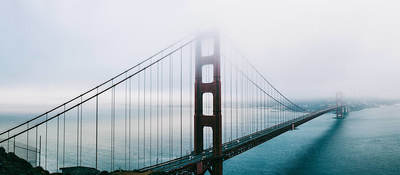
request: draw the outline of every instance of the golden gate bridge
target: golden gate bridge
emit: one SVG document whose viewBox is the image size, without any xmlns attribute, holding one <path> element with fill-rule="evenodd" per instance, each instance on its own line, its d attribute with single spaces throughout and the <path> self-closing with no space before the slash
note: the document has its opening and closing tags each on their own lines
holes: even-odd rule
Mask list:
<svg viewBox="0 0 400 175">
<path fill-rule="evenodd" d="M 50 171 L 59 172 L 60 168 L 73 167 L 89 167 L 109 171 L 120 170 L 147 173 L 151 172 L 175 174 L 203 174 L 207 171 L 211 174 L 223 174 L 222 162 L 319 116 L 332 111 L 336 111 L 337 117 L 342 119 L 348 111 L 341 99 L 341 95 L 337 95 L 337 105 L 316 111 L 307 111 L 290 100 L 272 85 L 256 68 L 263 65 L 254 66 L 235 48 L 228 38 L 216 32 L 206 32 L 195 36 L 189 36 L 182 39 L 108 80 L 54 108 L 0 133 L 0 144 L 9 152 L 13 152 L 36 166 L 41 166 Z"/>
</svg>

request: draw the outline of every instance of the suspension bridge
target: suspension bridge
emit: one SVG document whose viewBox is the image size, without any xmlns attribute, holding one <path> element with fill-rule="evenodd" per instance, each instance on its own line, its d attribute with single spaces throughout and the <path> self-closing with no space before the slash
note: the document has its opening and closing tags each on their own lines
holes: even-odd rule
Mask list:
<svg viewBox="0 0 400 175">
<path fill-rule="evenodd" d="M 337 105 L 317 111 L 307 111 L 290 100 L 272 85 L 234 46 L 230 40 L 216 32 L 206 32 L 200 35 L 185 37 L 114 77 L 50 110 L 17 125 L 0 133 L 0 146 L 37 166 L 41 166 L 52 172 L 59 172 L 61 168 L 74 167 L 90 167 L 102 170 L 112 171 L 116 170 L 133 171 L 140 173 L 201 174 L 208 172 L 212 174 L 223 174 L 222 162 L 317 117 L 329 112 L 336 112 L 338 118 L 343 118 L 348 111 L 338 95 Z"/>
</svg>

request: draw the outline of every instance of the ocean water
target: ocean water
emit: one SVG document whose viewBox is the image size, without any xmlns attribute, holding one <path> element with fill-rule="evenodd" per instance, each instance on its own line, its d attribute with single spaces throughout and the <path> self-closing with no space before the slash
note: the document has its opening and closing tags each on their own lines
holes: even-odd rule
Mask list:
<svg viewBox="0 0 400 175">
<path fill-rule="evenodd" d="M 353 174 L 364 175 L 400 175 L 400 105 L 393 105 L 391 106 L 382 106 L 378 108 L 371 108 L 351 113 L 344 119 L 334 119 L 332 114 L 326 114 L 301 126 L 294 131 L 290 131 L 233 158 L 224 162 L 224 174 L 255 174 L 278 175 L 349 175 Z"/>
</svg>

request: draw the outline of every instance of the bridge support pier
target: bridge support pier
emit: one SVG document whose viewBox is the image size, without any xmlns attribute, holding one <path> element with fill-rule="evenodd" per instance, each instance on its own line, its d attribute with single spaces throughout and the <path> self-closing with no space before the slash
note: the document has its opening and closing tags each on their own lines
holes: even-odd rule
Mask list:
<svg viewBox="0 0 400 175">
<path fill-rule="evenodd" d="M 220 51 L 219 38 L 217 32 L 211 33 L 204 33 L 197 38 L 196 44 L 195 77 L 195 102 L 194 125 L 194 152 L 197 154 L 203 153 L 204 149 L 203 137 L 204 135 L 203 131 L 204 127 L 209 127 L 212 129 L 213 139 L 213 149 L 214 159 L 209 161 L 209 162 L 198 164 L 196 168 L 196 174 L 203 174 L 205 170 L 209 170 L 211 175 L 222 175 L 222 159 L 220 159 L 222 155 L 222 127 L 221 104 L 221 93 L 220 70 Z M 212 115 L 205 115 L 203 109 L 203 95 L 206 93 L 211 93 L 213 100 L 213 111 Z M 202 79 L 205 78 L 202 73 L 205 66 L 211 66 L 213 67 L 213 80 L 210 82 L 206 82 Z M 203 55 L 204 51 L 203 44 L 206 41 L 210 41 L 213 53 L 207 55 Z"/>
</svg>

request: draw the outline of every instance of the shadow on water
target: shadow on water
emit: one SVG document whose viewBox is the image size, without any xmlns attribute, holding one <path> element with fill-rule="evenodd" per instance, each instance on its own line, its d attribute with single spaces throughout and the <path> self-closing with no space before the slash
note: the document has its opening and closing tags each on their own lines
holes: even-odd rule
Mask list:
<svg viewBox="0 0 400 175">
<path fill-rule="evenodd" d="M 337 119 L 331 118 L 334 120 L 336 120 L 325 133 L 318 138 L 307 148 L 298 155 L 295 156 L 298 157 L 286 164 L 287 165 L 291 165 L 286 170 L 285 169 L 283 174 L 293 175 L 304 174 L 310 174 L 305 172 L 307 172 L 307 168 L 309 168 L 313 161 L 317 161 L 317 158 L 325 151 L 326 147 L 330 145 L 334 140 L 333 138 L 338 134 L 342 127 L 346 119 Z"/>
</svg>

